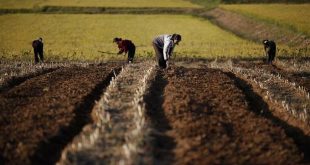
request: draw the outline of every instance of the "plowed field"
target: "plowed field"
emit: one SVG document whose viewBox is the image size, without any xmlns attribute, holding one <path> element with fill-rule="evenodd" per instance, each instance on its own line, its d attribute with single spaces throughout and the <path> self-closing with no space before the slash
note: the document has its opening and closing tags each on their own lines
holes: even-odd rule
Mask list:
<svg viewBox="0 0 310 165">
<path fill-rule="evenodd" d="M 162 163 L 170 164 L 172 162 L 176 164 L 256 164 L 284 164 L 288 162 L 295 164 L 302 161 L 303 157 L 297 146 L 294 143 L 293 138 L 285 134 L 285 128 L 275 122 L 277 121 L 266 117 L 259 112 L 257 107 L 260 102 L 254 102 L 248 99 L 246 94 L 239 86 L 232 75 L 221 71 L 207 68 L 199 69 L 176 67 L 166 73 L 155 82 L 154 86 L 159 86 L 165 84 L 163 104 L 161 108 L 153 108 L 150 114 L 157 117 L 151 117 L 155 129 L 153 145 L 156 160 Z M 150 107 L 155 104 L 150 100 L 157 100 L 148 97 Z"/>
<path fill-rule="evenodd" d="M 90 114 L 93 105 L 108 84 L 113 74 L 112 69 L 117 70 L 117 64 L 110 64 L 101 66 L 79 67 L 60 68 L 52 72 L 34 77 L 27 80 L 21 84 L 1 93 L 0 96 L 0 139 L 1 161 L 10 164 L 47 164 L 51 164 L 59 159 L 62 148 L 81 130 L 83 126 L 91 121 Z"/>
<path fill-rule="evenodd" d="M 162 70 L 155 66 L 154 62 L 142 61 L 137 63 L 121 66 L 115 62 L 101 65 L 93 64 L 82 67 L 77 65 L 62 67 L 32 76 L 24 81 L 8 87 L 0 93 L 0 136 L 1 162 L 8 164 L 64 164 L 305 164 L 310 163 L 309 94 L 309 79 L 307 69 L 289 69 L 278 65 L 270 66 L 258 61 L 226 61 L 222 62 L 190 61 L 172 63 L 169 69 Z"/>
</svg>

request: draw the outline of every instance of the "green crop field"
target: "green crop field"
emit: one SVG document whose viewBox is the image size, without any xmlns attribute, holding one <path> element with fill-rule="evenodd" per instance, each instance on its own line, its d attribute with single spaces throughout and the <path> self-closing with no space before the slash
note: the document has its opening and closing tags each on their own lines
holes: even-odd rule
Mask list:
<svg viewBox="0 0 310 165">
<path fill-rule="evenodd" d="M 306 34 L 310 37 L 310 20 L 309 22 L 310 14 L 310 4 L 288 4 L 290 5 L 284 4 L 246 4 L 242 5 L 220 5 L 220 7 L 229 10 L 237 12 L 262 20 L 285 27 L 292 29 L 292 30 Z"/>
<path fill-rule="evenodd" d="M 41 36 L 44 40 L 46 57 L 50 59 L 85 60 L 95 60 L 115 58 L 113 55 L 102 55 L 97 50 L 112 52 L 117 52 L 117 47 L 112 42 L 113 37 L 130 38 L 137 46 L 137 52 L 138 56 L 150 56 L 154 53 L 151 44 L 152 40 L 157 34 L 174 33 L 180 33 L 183 37 L 183 41 L 175 48 L 179 56 L 204 57 L 212 58 L 215 57 L 228 57 L 237 56 L 248 57 L 261 56 L 263 52 L 262 46 L 242 39 L 213 25 L 209 21 L 196 18 L 191 16 L 155 15 L 83 15 L 77 14 L 73 15 L 59 14 L 60 15 L 52 14 L 48 15 L 40 14 L 15 14 L 11 15 L 4 15 L 0 16 L 1 25 L 0 39 L 0 57 L 11 59 L 32 59 L 32 54 L 31 41 Z"/>
<path fill-rule="evenodd" d="M 189 1 L 181 0 L 86 0 L 33 0 L 0 0 L 0 8 L 30 8 L 44 6 L 48 5 L 53 6 L 77 6 L 84 7 L 82 6 L 101 7 L 201 7 L 198 5 L 193 4 Z"/>
</svg>

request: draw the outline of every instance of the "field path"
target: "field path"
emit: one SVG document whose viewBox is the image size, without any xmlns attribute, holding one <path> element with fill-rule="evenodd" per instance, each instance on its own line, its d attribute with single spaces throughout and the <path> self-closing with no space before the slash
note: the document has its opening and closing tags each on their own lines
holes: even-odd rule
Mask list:
<svg viewBox="0 0 310 165">
<path fill-rule="evenodd" d="M 71 144 L 66 147 L 58 164 L 138 164 L 144 162 L 139 155 L 143 155 L 142 143 L 143 143 L 148 132 L 145 120 L 145 110 L 143 100 L 143 95 L 147 87 L 149 78 L 150 80 L 156 65 L 152 62 L 142 62 L 140 63 L 130 64 L 123 68 L 119 75 L 111 81 L 110 85 L 92 111 L 95 122 L 85 127 L 79 136 L 76 137 Z"/>
<path fill-rule="evenodd" d="M 31 78 L 20 84 L 0 94 L 0 151 L 1 149 L 0 161 L 5 163 L 16 164 L 53 164 L 59 159 L 61 151 L 67 143 L 71 141 L 74 136 L 79 133 L 82 127 L 86 124 L 91 121 L 90 113 L 96 99 L 97 99 L 108 84 L 113 74 L 111 69 L 117 68 L 117 64 L 105 64 L 101 66 L 80 67 L 76 66 L 65 68 L 61 68 L 53 72 Z"/>
<path fill-rule="evenodd" d="M 269 38 L 274 40 L 281 44 L 287 44 L 289 45 L 303 48 L 304 47 L 309 47 L 310 40 L 309 37 L 304 35 L 293 32 L 284 28 L 281 28 L 274 25 L 271 25 L 248 18 L 240 14 L 222 9 L 221 8 L 217 8 L 210 11 L 201 14 L 202 17 L 207 17 L 216 24 L 224 29 L 226 29 L 244 38 L 260 42 L 265 39 Z"/>
</svg>

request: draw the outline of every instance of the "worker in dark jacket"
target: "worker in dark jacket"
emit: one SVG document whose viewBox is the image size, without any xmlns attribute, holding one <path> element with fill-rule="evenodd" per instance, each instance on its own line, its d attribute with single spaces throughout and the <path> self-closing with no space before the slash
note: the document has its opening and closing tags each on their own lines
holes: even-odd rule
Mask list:
<svg viewBox="0 0 310 165">
<path fill-rule="evenodd" d="M 169 59 L 171 56 L 173 52 L 175 45 L 179 45 L 178 44 L 181 40 L 181 35 L 177 34 L 171 34 L 173 35 L 165 34 L 164 35 L 160 35 L 154 38 L 153 42 L 153 46 L 155 51 L 159 67 L 164 68 L 168 68 L 169 63 Z"/>
<path fill-rule="evenodd" d="M 125 40 L 127 39 L 123 40 L 122 38 L 117 38 L 117 37 L 113 39 L 113 43 L 114 41 L 118 46 L 119 50 L 118 54 L 122 54 L 123 53 L 127 54 L 128 52 L 128 57 L 127 61 L 128 63 L 132 63 L 134 58 L 136 48 L 134 44 L 131 40 Z"/>
<path fill-rule="evenodd" d="M 273 41 L 267 40 L 263 40 L 264 48 L 267 58 L 267 60 L 268 64 L 272 64 L 273 61 L 276 55 L 276 43 Z"/>
<path fill-rule="evenodd" d="M 35 40 L 32 42 L 32 46 L 34 51 L 34 55 L 35 63 L 38 63 L 39 61 L 39 57 L 42 63 L 43 61 L 44 63 L 43 50 L 43 39 L 41 37 L 37 40 Z"/>
</svg>

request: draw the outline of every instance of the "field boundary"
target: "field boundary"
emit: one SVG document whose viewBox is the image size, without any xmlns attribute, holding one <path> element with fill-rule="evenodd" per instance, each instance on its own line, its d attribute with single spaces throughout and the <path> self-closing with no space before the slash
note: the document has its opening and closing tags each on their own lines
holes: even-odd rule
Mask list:
<svg viewBox="0 0 310 165">
<path fill-rule="evenodd" d="M 173 8 L 163 7 L 113 7 L 85 7 L 65 6 L 45 6 L 38 8 L 26 9 L 20 8 L 22 9 L 0 9 L 0 14 L 17 14 L 22 13 L 26 14 L 35 13 L 56 14 L 186 14 L 199 13 L 204 11 L 206 9 L 200 8 L 187 8 L 177 7 Z"/>
<path fill-rule="evenodd" d="M 205 12 L 199 15 L 201 17 L 207 18 L 213 23 L 224 30 L 229 31 L 235 34 L 240 37 L 260 43 L 261 43 L 263 39 L 271 39 L 276 41 L 277 43 L 284 44 L 291 46 L 305 48 L 309 47 L 310 41 L 309 36 L 294 31 L 286 28 L 277 26 L 278 25 L 269 24 L 261 20 L 254 20 L 249 17 L 243 15 L 235 12 L 229 11 L 221 8 L 217 8 L 212 10 Z"/>
</svg>

